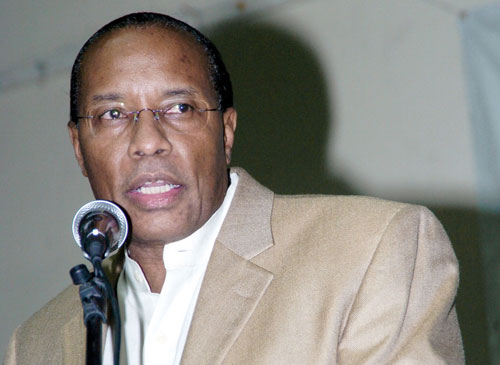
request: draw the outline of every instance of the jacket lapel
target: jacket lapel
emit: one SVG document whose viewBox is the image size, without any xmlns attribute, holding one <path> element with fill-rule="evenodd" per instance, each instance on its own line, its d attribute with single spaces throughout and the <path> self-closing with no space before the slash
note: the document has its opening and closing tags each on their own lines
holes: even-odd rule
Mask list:
<svg viewBox="0 0 500 365">
<path fill-rule="evenodd" d="M 273 278 L 273 274 L 248 260 L 273 246 L 273 242 L 270 222 L 274 195 L 271 191 L 257 183 L 243 169 L 233 169 L 238 173 L 239 181 L 232 203 L 213 249 L 201 289 L 182 358 L 182 364 L 214 364 L 221 363 L 254 311 Z"/>
<path fill-rule="evenodd" d="M 216 364 L 220 363 L 250 317 L 272 279 L 273 275 L 267 271 L 235 254 L 219 242 L 216 242 L 200 293 L 184 352 L 182 362 L 184 364 Z"/>
</svg>

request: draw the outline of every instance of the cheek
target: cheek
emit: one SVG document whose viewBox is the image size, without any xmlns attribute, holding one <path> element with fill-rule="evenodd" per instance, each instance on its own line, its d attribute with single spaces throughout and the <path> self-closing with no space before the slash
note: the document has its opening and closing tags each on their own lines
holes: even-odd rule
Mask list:
<svg viewBox="0 0 500 365">
<path fill-rule="evenodd" d="M 221 170 L 225 170 L 226 166 L 222 135 L 219 139 L 219 134 L 215 135 L 215 130 L 210 135 L 203 138 L 192 139 L 189 144 L 185 144 L 183 147 L 183 154 L 189 162 L 193 171 L 198 177 L 199 179 L 213 181 L 217 182 L 217 178 L 220 174 Z"/>
<path fill-rule="evenodd" d="M 202 200 L 209 202 L 217 201 L 224 195 L 227 170 L 222 133 L 214 134 L 218 131 L 214 131 L 210 138 L 198 141 L 196 152 L 193 156 L 193 170 L 197 177 Z"/>
<path fill-rule="evenodd" d="M 87 171 L 90 184 L 96 198 L 105 199 L 103 198 L 112 199 L 112 185 L 117 182 L 118 176 L 115 176 L 120 162 L 119 155 L 116 150 L 106 145 L 94 143 L 82 145 L 82 155 L 84 159 L 84 164 Z"/>
</svg>

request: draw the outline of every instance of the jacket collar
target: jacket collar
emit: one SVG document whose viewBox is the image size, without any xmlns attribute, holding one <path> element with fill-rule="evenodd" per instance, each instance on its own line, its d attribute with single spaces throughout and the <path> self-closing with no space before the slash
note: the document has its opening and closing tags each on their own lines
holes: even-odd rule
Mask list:
<svg viewBox="0 0 500 365">
<path fill-rule="evenodd" d="M 271 226 L 271 216 L 273 204 L 274 193 L 260 184 L 255 180 L 242 168 L 232 168 L 230 172 L 236 172 L 239 177 L 238 185 L 231 205 L 218 237 L 218 241 L 238 255 L 249 260 L 273 245 L 273 240 Z"/>
</svg>

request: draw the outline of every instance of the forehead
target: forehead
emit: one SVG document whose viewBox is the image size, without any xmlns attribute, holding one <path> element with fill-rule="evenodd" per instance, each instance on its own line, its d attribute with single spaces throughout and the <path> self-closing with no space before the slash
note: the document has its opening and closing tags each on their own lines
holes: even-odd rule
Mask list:
<svg viewBox="0 0 500 365">
<path fill-rule="evenodd" d="M 89 48 L 82 62 L 81 75 L 81 98 L 96 88 L 126 88 L 128 92 L 133 92 L 135 88 L 139 89 L 143 86 L 153 87 L 172 88 L 180 87 L 194 89 L 209 96 L 214 96 L 214 91 L 209 77 L 207 57 L 201 46 L 188 34 L 173 30 L 156 27 L 144 28 L 128 28 L 116 30 L 106 35 Z M 111 92 L 120 90 L 107 90 Z"/>
</svg>

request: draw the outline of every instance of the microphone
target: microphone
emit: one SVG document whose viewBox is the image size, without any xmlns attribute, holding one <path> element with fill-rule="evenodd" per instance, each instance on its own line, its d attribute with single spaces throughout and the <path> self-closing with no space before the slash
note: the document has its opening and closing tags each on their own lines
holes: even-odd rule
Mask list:
<svg viewBox="0 0 500 365">
<path fill-rule="evenodd" d="M 104 259 L 123 245 L 128 235 L 128 224 L 126 216 L 122 209 L 112 202 L 103 200 L 96 200 L 88 203 L 81 207 L 75 215 L 72 227 L 73 235 L 76 242 L 83 252 L 84 257 L 92 262 L 96 258 Z"/>
</svg>

